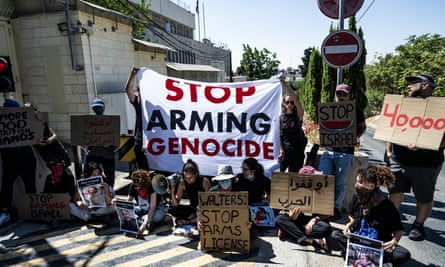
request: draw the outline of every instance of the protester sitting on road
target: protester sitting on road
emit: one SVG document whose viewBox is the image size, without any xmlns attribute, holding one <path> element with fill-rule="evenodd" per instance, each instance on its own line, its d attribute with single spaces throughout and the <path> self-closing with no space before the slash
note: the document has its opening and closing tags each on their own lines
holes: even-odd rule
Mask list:
<svg viewBox="0 0 445 267">
<path fill-rule="evenodd" d="M 220 165 L 218 168 L 217 176 L 213 177 L 212 181 L 218 184 L 210 188 L 209 192 L 229 192 L 234 191 L 232 192 L 242 191 L 240 187 L 239 187 L 237 183 L 237 179 L 238 179 L 233 172 L 232 167 L 229 165 Z"/>
<path fill-rule="evenodd" d="M 48 167 L 52 172 L 46 178 L 43 193 L 68 193 L 70 197 L 70 206 L 71 214 L 86 221 L 90 216 L 89 212 L 79 207 L 76 202 L 78 195 L 76 188 L 76 184 L 74 176 L 61 157 L 57 156 L 52 156 L 54 157 L 48 159 Z"/>
<path fill-rule="evenodd" d="M 346 252 L 347 239 L 352 233 L 369 238 L 383 241 L 383 247 L 384 253 L 383 262 L 400 263 L 404 262 L 410 259 L 410 255 L 409 251 L 398 244 L 403 234 L 403 226 L 400 218 L 400 214 L 393 204 L 378 188 L 382 185 L 389 186 L 394 180 L 394 175 L 388 167 L 373 164 L 358 170 L 355 187 L 356 195 L 355 193 L 349 205 L 349 221 L 346 225 L 343 231 L 338 230 L 334 230 L 331 236 L 336 241 L 342 250 L 342 254 Z"/>
<path fill-rule="evenodd" d="M 328 247 L 326 239 L 331 233 L 331 228 L 330 224 L 320 219 L 320 216 L 309 216 L 304 214 L 299 207 L 295 207 L 287 212 L 277 216 L 275 222 L 278 228 L 278 237 L 281 239 L 287 236 L 291 238 L 294 241 L 300 244 L 312 244 L 315 248 L 320 248 L 324 250 L 328 250 Z M 300 174 L 321 174 L 321 172 L 317 171 L 311 166 L 304 166 L 299 171 Z"/>
<path fill-rule="evenodd" d="M 262 165 L 254 158 L 246 158 L 243 162 L 241 167 L 243 172 L 237 175 L 238 180 L 237 184 L 242 191 L 247 191 L 249 194 L 249 205 L 254 204 L 260 203 L 265 201 L 269 199 L 271 187 L 271 183 L 270 179 L 264 176 L 264 169 Z"/>
<path fill-rule="evenodd" d="M 88 194 L 84 194 L 84 191 L 80 192 L 78 191 L 85 188 L 77 189 L 76 204 L 82 209 L 87 212 L 85 216 L 82 212 L 78 217 L 83 220 L 87 221 L 93 217 L 103 217 L 104 221 L 109 222 L 110 219 L 108 215 L 115 214 L 115 209 L 112 203 L 115 193 L 113 187 L 106 182 L 103 178 L 104 177 L 103 170 L 100 164 L 94 162 L 90 162 L 85 166 L 83 174 L 81 179 L 95 177 L 99 176 L 102 177 L 102 182 L 99 186 L 100 189 L 103 190 L 104 195 L 104 200 L 100 201 L 96 199 L 94 202 L 104 202 L 106 207 L 89 207 L 93 202 L 88 201 Z M 85 195 L 83 200 L 80 196 L 81 193 Z M 73 215 L 77 216 L 76 214 Z"/>
<path fill-rule="evenodd" d="M 213 177 L 212 181 L 217 183 L 216 185 L 210 188 L 209 192 L 237 192 L 242 191 L 240 187 L 237 184 L 237 178 L 233 171 L 232 167 L 229 165 L 221 165 L 219 166 L 218 167 L 217 176 Z M 251 229 L 252 223 L 253 222 L 248 221 L 247 224 L 249 229 Z M 199 221 L 198 224 L 198 229 L 202 229 L 203 225 Z"/>
<path fill-rule="evenodd" d="M 170 189 L 171 195 L 171 200 L 172 208 L 169 209 L 168 213 L 175 217 L 175 226 L 192 225 L 196 226 L 197 220 L 198 194 L 200 192 L 205 192 L 209 191 L 211 184 L 209 180 L 205 177 L 200 176 L 198 166 L 195 162 L 190 159 L 183 165 L 182 171 L 183 179 Z M 184 193 L 187 194 L 190 203 L 187 205 L 179 204 L 184 195 Z"/>
<path fill-rule="evenodd" d="M 87 166 L 89 162 L 95 162 L 101 165 L 103 169 L 104 178 L 110 186 L 114 187 L 115 179 L 115 157 L 114 152 L 115 148 L 112 144 L 111 146 L 88 146 L 85 161 L 85 166 Z M 105 105 L 104 101 L 100 98 L 95 98 L 90 105 L 92 109 L 96 115 L 103 115 L 105 111 Z"/>
<path fill-rule="evenodd" d="M 133 172 L 130 177 L 133 183 L 129 186 L 128 201 L 136 201 L 135 212 L 139 225 L 138 236 L 142 236 L 146 228 L 150 234 L 156 225 L 158 223 L 164 219 L 165 215 L 165 204 L 162 196 L 156 193 L 153 189 L 150 174 L 147 170 L 139 169 Z"/>
</svg>

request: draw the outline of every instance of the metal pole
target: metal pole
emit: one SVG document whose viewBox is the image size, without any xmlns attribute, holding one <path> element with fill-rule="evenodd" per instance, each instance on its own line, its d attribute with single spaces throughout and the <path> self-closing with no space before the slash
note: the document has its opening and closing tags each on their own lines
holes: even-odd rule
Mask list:
<svg viewBox="0 0 445 267">
<path fill-rule="evenodd" d="M 339 22 L 340 30 L 343 30 L 344 28 L 344 0 L 340 0 L 338 1 L 339 5 L 339 13 L 338 11 L 339 17 Z M 343 79 L 343 68 L 337 68 L 337 85 L 342 83 Z"/>
</svg>

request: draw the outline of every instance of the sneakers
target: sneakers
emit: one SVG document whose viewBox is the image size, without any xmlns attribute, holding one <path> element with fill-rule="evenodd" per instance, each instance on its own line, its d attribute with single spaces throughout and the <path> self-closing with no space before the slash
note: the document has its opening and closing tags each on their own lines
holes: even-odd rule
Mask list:
<svg viewBox="0 0 445 267">
<path fill-rule="evenodd" d="M 9 221 L 10 221 L 10 217 L 9 213 L 3 212 L 1 213 L 0 214 L 0 226 Z"/>
<path fill-rule="evenodd" d="M 421 241 L 425 239 L 425 233 L 424 226 L 416 222 L 414 222 L 408 236 L 409 238 L 410 239 L 414 241 Z"/>
</svg>

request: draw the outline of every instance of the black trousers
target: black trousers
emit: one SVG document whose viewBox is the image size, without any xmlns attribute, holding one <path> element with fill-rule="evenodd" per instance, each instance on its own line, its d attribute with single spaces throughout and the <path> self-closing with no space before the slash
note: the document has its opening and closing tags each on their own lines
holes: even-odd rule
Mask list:
<svg viewBox="0 0 445 267">
<path fill-rule="evenodd" d="M 311 218 L 312 217 L 301 214 L 298 216 L 297 220 L 293 221 L 289 218 L 288 214 L 281 214 L 276 217 L 276 224 L 278 228 L 297 242 L 297 243 L 302 244 L 306 238 L 321 238 L 329 236 L 331 229 L 330 225 L 326 222 L 322 221 L 319 221 L 314 224 L 312 228 L 312 232 L 308 235 L 305 234 L 305 230 L 304 226 L 308 223 Z"/>
</svg>

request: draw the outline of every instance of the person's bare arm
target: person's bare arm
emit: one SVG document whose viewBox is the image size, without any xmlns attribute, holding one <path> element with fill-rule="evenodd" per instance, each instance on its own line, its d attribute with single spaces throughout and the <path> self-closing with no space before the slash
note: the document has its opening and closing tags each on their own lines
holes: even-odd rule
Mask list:
<svg viewBox="0 0 445 267">
<path fill-rule="evenodd" d="M 283 96 L 287 95 L 292 96 L 293 99 L 294 97 L 295 106 L 296 106 L 299 119 L 301 121 L 303 120 L 304 112 L 303 108 L 299 100 L 298 96 L 290 87 L 284 80 L 284 77 L 280 77 L 280 81 L 282 85 L 283 91 Z"/>
<path fill-rule="evenodd" d="M 133 90 L 134 86 L 134 83 L 136 75 L 139 70 L 140 69 L 133 66 L 126 83 L 125 89 L 130 102 L 133 103 L 135 100 L 137 96 L 135 95 Z"/>
</svg>

